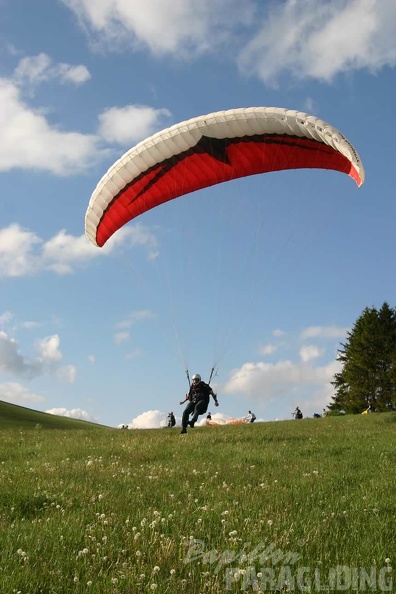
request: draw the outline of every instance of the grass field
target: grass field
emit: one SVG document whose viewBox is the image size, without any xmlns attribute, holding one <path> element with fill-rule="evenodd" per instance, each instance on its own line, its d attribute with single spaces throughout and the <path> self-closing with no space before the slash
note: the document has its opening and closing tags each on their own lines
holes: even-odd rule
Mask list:
<svg viewBox="0 0 396 594">
<path fill-rule="evenodd" d="M 0 424 L 0 590 L 1 594 L 66 594 L 70 593 L 125 594 L 145 592 L 194 594 L 249 591 L 303 592 L 332 591 L 355 592 L 395 592 L 392 567 L 396 553 L 395 521 L 396 513 L 396 414 L 388 413 L 218 427 L 197 428 L 181 436 L 178 428 L 130 431 L 78 424 L 78 428 L 53 428 L 16 419 L 14 423 Z"/>
</svg>

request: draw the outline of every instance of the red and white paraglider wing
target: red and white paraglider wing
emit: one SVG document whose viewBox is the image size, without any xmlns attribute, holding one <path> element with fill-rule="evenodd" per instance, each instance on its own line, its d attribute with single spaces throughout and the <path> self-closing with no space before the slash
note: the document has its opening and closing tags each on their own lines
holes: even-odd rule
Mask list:
<svg viewBox="0 0 396 594">
<path fill-rule="evenodd" d="M 122 156 L 105 174 L 92 194 L 86 214 L 85 225 L 86 234 L 93 243 L 100 247 L 120 228 L 132 219 L 157 206 L 185 194 L 219 183 L 246 176 L 274 171 L 304 168 L 319 168 L 336 170 L 352 177 L 359 187 L 364 181 L 364 170 L 357 151 L 340 132 L 325 122 L 304 113 L 280 108 L 258 107 L 217 112 L 191 119 L 161 131 L 141 142 Z"/>
</svg>

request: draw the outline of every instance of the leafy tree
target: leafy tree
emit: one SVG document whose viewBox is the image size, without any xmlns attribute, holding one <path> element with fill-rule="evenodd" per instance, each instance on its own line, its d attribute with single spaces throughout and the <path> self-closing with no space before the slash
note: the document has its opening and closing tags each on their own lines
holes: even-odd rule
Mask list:
<svg viewBox="0 0 396 594">
<path fill-rule="evenodd" d="M 396 410 L 396 310 L 391 308 L 385 301 L 380 310 L 373 308 L 366 308 L 356 322 L 351 331 L 347 333 L 347 341 L 338 352 L 338 359 L 342 364 L 342 371 L 335 374 L 332 384 L 335 389 L 335 395 L 329 407 L 330 411 L 338 411 L 342 410 L 348 413 L 358 413 L 365 409 L 371 401 L 375 410 L 382 412 Z"/>
</svg>

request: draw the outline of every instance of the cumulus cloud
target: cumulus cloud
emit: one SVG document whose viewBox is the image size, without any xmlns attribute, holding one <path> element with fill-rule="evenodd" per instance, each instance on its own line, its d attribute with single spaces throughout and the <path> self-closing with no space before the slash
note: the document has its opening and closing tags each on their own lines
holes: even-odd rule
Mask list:
<svg viewBox="0 0 396 594">
<path fill-rule="evenodd" d="M 276 352 L 277 348 L 279 348 L 275 345 L 271 344 L 267 344 L 259 347 L 258 351 L 260 355 L 270 355 Z"/>
<path fill-rule="evenodd" d="M 76 14 L 85 31 L 98 38 L 101 51 L 114 45 L 146 49 L 161 56 L 167 54 L 178 59 L 211 51 L 236 60 L 242 75 L 257 77 L 269 85 L 276 85 L 282 74 L 300 79 L 312 78 L 328 82 L 339 74 L 365 69 L 374 73 L 385 67 L 395 68 L 396 62 L 396 38 L 394 34 L 396 18 L 396 3 L 392 0 L 289 0 L 267 4 L 254 0 L 178 0 L 148 0 L 144 2 L 117 0 L 63 0 L 64 4 Z M 0 171 L 7 171 L 15 168 L 44 171 L 57 175 L 74 175 L 83 172 L 109 154 L 106 143 L 128 144 L 146 137 L 164 124 L 163 120 L 170 116 L 169 109 L 141 105 L 111 106 L 98 115 L 98 129 L 90 134 L 62 130 L 46 117 L 46 107 L 32 108 L 22 95 L 25 90 L 49 80 L 80 85 L 89 80 L 90 74 L 86 66 L 54 62 L 49 55 L 42 53 L 20 59 L 11 78 L 0 78 Z M 307 106 L 312 105 L 312 100 L 307 98 Z"/>
<path fill-rule="evenodd" d="M 60 408 L 52 408 L 45 411 L 46 413 L 54 415 L 59 416 L 82 420 L 94 423 L 99 423 L 98 419 L 96 419 L 93 415 L 86 411 L 78 408 L 72 409 L 67 409 L 62 407 Z"/>
<path fill-rule="evenodd" d="M 323 355 L 323 349 L 322 349 L 315 345 L 306 345 L 300 348 L 300 357 L 303 362 L 307 362 L 320 357 Z"/>
<path fill-rule="evenodd" d="M 59 349 L 60 339 L 58 335 L 54 335 L 41 339 L 36 342 L 36 350 L 38 351 L 40 359 L 47 361 L 51 363 L 60 361 L 62 358 L 62 354 Z"/>
<path fill-rule="evenodd" d="M 231 394 L 238 393 L 250 399 L 255 400 L 265 405 L 276 399 L 284 399 L 288 397 L 305 397 L 308 388 L 328 394 L 328 387 L 334 375 L 339 369 L 339 363 L 335 361 L 316 367 L 307 363 L 296 363 L 289 360 L 282 360 L 275 363 L 246 363 L 232 373 L 230 379 L 223 387 L 223 392 Z"/>
<path fill-rule="evenodd" d="M 0 384 L 0 400 L 14 404 L 22 405 L 42 402 L 46 399 L 43 396 L 32 392 L 20 384 L 15 382 L 5 382 Z M 0 361 L 0 372 L 1 370 L 1 359 Z M 0 341 L 1 343 L 1 336 Z M 1 353 L 1 346 L 0 351 Z"/>
<path fill-rule="evenodd" d="M 154 313 L 148 310 L 139 310 L 131 312 L 124 320 L 119 322 L 116 326 L 118 330 L 114 335 L 114 340 L 115 344 L 121 344 L 128 341 L 130 337 L 130 333 L 129 331 L 132 326 L 138 322 L 139 322 L 151 319 L 155 317 Z M 141 355 L 141 350 L 136 349 L 126 357 L 129 359 L 135 358 Z"/>
<path fill-rule="evenodd" d="M 332 340 L 345 338 L 349 328 L 338 327 L 334 326 L 312 326 L 303 330 L 300 335 L 301 339 L 305 340 L 306 339 L 318 338 L 319 339 L 328 339 Z"/>
<path fill-rule="evenodd" d="M 273 336 L 276 337 L 283 337 L 287 335 L 287 334 L 284 330 L 280 329 L 275 329 L 273 332 Z"/>
<path fill-rule="evenodd" d="M 35 343 L 36 356 L 32 358 L 26 357 L 20 353 L 18 342 L 4 331 L 0 331 L 0 373 L 26 379 L 32 379 L 43 374 L 60 373 L 62 374 L 64 370 L 67 376 L 71 377 L 70 370 L 66 371 L 59 367 L 63 356 L 59 349 L 60 340 L 58 335 L 49 336 L 39 340 Z"/>
<path fill-rule="evenodd" d="M 375 72 L 386 66 L 392 67 L 396 66 L 396 41 L 394 33 L 396 18 L 396 3 L 392 0 L 303 0 L 298 2 L 294 0 L 286 0 L 285 2 L 273 3 L 268 13 L 264 16 L 259 30 L 241 51 L 239 58 L 239 67 L 243 72 L 259 77 L 266 83 L 275 85 L 281 73 L 290 73 L 297 79 L 314 78 L 329 82 L 339 73 L 363 69 Z"/>
<path fill-rule="evenodd" d="M 0 82 L 0 171 L 5 171 L 17 168 L 42 170 L 59 175 L 75 174 L 86 170 L 92 163 L 95 158 L 99 158 L 103 154 L 98 144 L 98 138 L 93 135 L 86 135 L 75 132 L 67 132 L 61 131 L 49 123 L 42 113 L 29 107 L 22 99 L 19 88 L 12 81 L 2 78 Z"/>
<path fill-rule="evenodd" d="M 233 38 L 238 27 L 251 23 L 254 15 L 254 2 L 250 0 L 188 0 L 147 0 L 143 3 L 138 0 L 127 1 L 121 0 L 62 0 L 65 5 L 73 10 L 85 32 L 90 36 L 92 42 L 103 51 L 104 44 L 109 48 L 132 47 L 136 49 L 147 48 L 155 55 L 173 54 L 179 58 L 209 51 Z"/>
<path fill-rule="evenodd" d="M 0 372 L 4 374 L 9 374 L 23 378 L 30 379 L 40 374 L 42 367 L 42 361 L 36 360 L 30 360 L 19 353 L 19 346 L 16 340 L 8 336 L 4 331 L 0 331 Z"/>
<path fill-rule="evenodd" d="M 59 231 L 55 236 L 45 241 L 32 231 L 23 228 L 17 224 L 12 224 L 7 227 L 0 229 L 0 278 L 31 276 L 47 271 L 60 275 L 71 274 L 76 267 L 96 258 L 109 255 L 122 246 L 131 247 L 143 247 L 147 252 L 147 258 L 154 259 L 158 253 L 157 239 L 152 232 L 141 224 L 131 225 L 123 228 L 109 240 L 103 248 L 99 249 L 90 242 L 85 235 L 77 236 L 70 235 L 64 230 Z"/>
<path fill-rule="evenodd" d="M 14 72 L 13 78 L 16 83 L 20 85 L 28 84 L 35 85 L 54 79 L 59 80 L 62 84 L 71 83 L 77 85 L 83 84 L 91 78 L 89 71 L 84 65 L 79 65 L 75 66 L 65 63 L 60 63 L 54 64 L 50 56 L 44 53 L 41 53 L 35 56 L 29 56 L 21 59 L 18 64 Z"/>
<path fill-rule="evenodd" d="M 128 329 L 133 325 L 138 322 L 152 319 L 156 315 L 149 310 L 137 310 L 132 312 L 123 320 L 117 324 L 117 328 L 122 329 Z"/>
<path fill-rule="evenodd" d="M 108 109 L 98 115 L 98 124 L 96 132 L 89 134 L 62 130 L 47 119 L 45 108 L 38 109 L 30 106 L 23 95 L 24 88 L 29 83 L 31 89 L 44 81 L 56 78 L 62 83 L 70 82 L 81 84 L 91 76 L 84 66 L 73 67 L 67 64 L 52 64 L 51 58 L 45 54 L 20 60 L 12 79 L 0 78 L 0 172 L 15 169 L 24 169 L 45 171 L 60 176 L 74 175 L 84 172 L 108 155 L 113 150 L 103 145 L 111 143 L 129 144 L 136 140 L 141 140 L 163 126 L 163 119 L 171 115 L 167 109 L 156 109 L 148 106 L 134 105 Z"/>
<path fill-rule="evenodd" d="M 394 67 L 396 63 L 396 43 L 394 34 L 396 7 L 394 0 L 287 0 L 281 2 L 263 3 L 258 0 L 202 0 L 198 3 L 193 0 L 166 1 L 146 0 L 143 4 L 137 0 L 126 2 L 121 0 L 63 0 L 64 4 L 74 12 L 84 30 L 99 50 L 130 47 L 137 49 L 148 49 L 155 55 L 173 55 L 180 59 L 208 52 L 214 52 L 227 49 L 230 57 L 239 52 L 238 66 L 246 74 L 259 77 L 267 84 L 275 84 L 281 73 L 288 73 L 299 79 L 310 78 L 329 81 L 337 74 L 365 68 L 374 73 L 385 66 Z"/>
<path fill-rule="evenodd" d="M 75 382 L 77 374 L 77 368 L 73 365 L 68 365 L 58 369 L 56 373 L 56 376 L 59 381 L 63 383 L 67 383 L 71 384 Z"/>
<path fill-rule="evenodd" d="M 113 107 L 106 110 L 98 116 L 99 122 L 98 132 L 101 137 L 108 142 L 114 142 L 120 144 L 129 144 L 143 139 L 164 127 L 161 123 L 165 117 L 170 117 L 170 112 L 166 109 L 155 109 L 149 106 L 137 105 L 128 105 L 120 108 Z"/>
<path fill-rule="evenodd" d="M 128 341 L 129 339 L 129 332 L 127 331 L 123 331 L 125 332 L 117 332 L 114 336 L 114 343 L 118 345 Z"/>
<path fill-rule="evenodd" d="M 233 59 L 238 54 L 238 66 L 243 75 L 257 77 L 267 84 L 276 85 L 282 73 L 299 79 L 314 78 L 328 83 L 338 74 L 365 69 L 374 73 L 385 67 L 395 68 L 396 62 L 396 38 L 394 34 L 396 18 L 396 3 L 392 0 L 289 0 L 265 5 L 257 0 L 178 0 L 147 0 L 143 3 L 138 0 L 127 2 L 123 0 L 63 0 L 64 4 L 76 14 L 84 30 L 97 37 L 102 51 L 113 44 L 146 49 L 161 56 L 168 54 L 177 59 L 211 51 Z M 90 74 L 86 66 L 54 62 L 49 55 L 42 53 L 20 59 L 11 78 L 0 78 L 0 171 L 23 169 L 43 171 L 58 175 L 75 175 L 84 172 L 111 152 L 104 143 L 128 143 L 145 138 L 161 126 L 170 113 L 166 108 L 155 108 L 144 105 L 111 106 L 98 116 L 98 129 L 90 134 L 63 130 L 46 117 L 47 107 L 40 108 L 29 106 L 23 92 L 49 80 L 79 85 L 89 80 Z"/>
<path fill-rule="evenodd" d="M 109 252 L 114 250 L 119 246 L 134 247 L 142 247 L 146 250 L 148 259 L 151 260 L 155 260 L 159 254 L 159 249 L 158 240 L 155 234 L 146 226 L 140 223 L 135 223 L 119 229 L 115 235 L 113 235 L 102 249 Z"/>
<path fill-rule="evenodd" d="M 260 354 L 264 355 L 278 353 L 277 360 L 270 362 L 262 361 L 245 363 L 231 373 L 229 380 L 219 388 L 220 393 L 229 394 L 235 394 L 256 402 L 256 406 L 275 409 L 289 405 L 294 408 L 296 404 L 303 405 L 305 409 L 319 412 L 330 403 L 335 391 L 331 383 L 334 379 L 334 375 L 341 370 L 341 363 L 336 357 L 336 342 L 345 337 L 347 329 L 342 327 L 334 326 L 310 326 L 295 334 L 289 333 L 285 342 L 285 333 L 277 330 L 271 333 L 279 340 L 260 348 Z M 282 348 L 286 349 L 288 354 L 287 358 L 279 356 Z"/>
<path fill-rule="evenodd" d="M 144 412 L 133 419 L 128 425 L 128 429 L 150 429 L 155 428 L 166 427 L 167 421 L 166 422 L 167 413 L 164 413 L 158 410 L 150 410 L 145 412 Z"/>
<path fill-rule="evenodd" d="M 10 311 L 6 311 L 1 314 L 0 315 L 0 327 L 3 327 L 12 321 L 13 317 L 13 315 Z"/>
<path fill-rule="evenodd" d="M 0 327 L 5 331 L 10 332 L 11 327 L 11 331 L 15 331 L 16 328 L 20 328 L 27 331 L 33 330 L 41 326 L 42 323 L 35 321 L 30 320 L 22 321 L 18 321 L 13 313 L 7 311 L 0 315 Z M 1 255 L 0 258 L 1 261 Z M 1 273 L 0 276 L 1 279 Z"/>
<path fill-rule="evenodd" d="M 42 242 L 35 233 L 22 228 L 17 224 L 13 224 L 5 228 L 0 229 L 0 278 L 5 277 L 15 277 L 27 275 L 31 271 L 36 268 L 36 258 L 34 255 L 35 248 Z"/>
</svg>

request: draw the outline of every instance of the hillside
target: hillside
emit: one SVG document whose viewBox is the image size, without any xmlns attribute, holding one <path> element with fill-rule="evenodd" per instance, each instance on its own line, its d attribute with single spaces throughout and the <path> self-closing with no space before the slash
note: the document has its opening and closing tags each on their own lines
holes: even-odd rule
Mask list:
<svg viewBox="0 0 396 594">
<path fill-rule="evenodd" d="M 23 412 L 22 421 L 47 420 L 48 416 L 17 407 L 9 408 L 15 426 L 0 431 L 0 497 L 1 593 L 46 594 L 114 594 L 149 593 L 209 594 L 250 592 L 395 592 L 393 570 L 395 545 L 396 485 L 394 477 L 396 413 L 332 417 L 216 427 L 198 427 L 181 436 L 179 428 L 131 431 L 89 430 L 96 425 L 54 417 L 53 421 L 90 429 L 85 431 L 20 430 L 14 414 Z"/>
<path fill-rule="evenodd" d="M 11 428 L 34 428 L 38 426 L 47 429 L 94 429 L 102 426 L 85 421 L 58 416 L 34 410 L 24 407 L 0 401 L 0 429 Z"/>
</svg>

